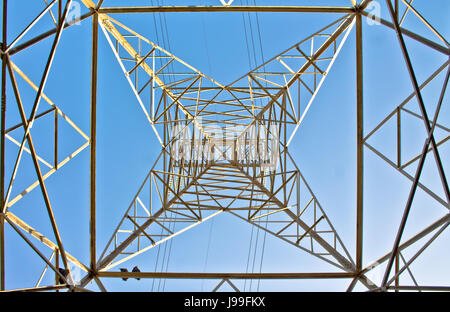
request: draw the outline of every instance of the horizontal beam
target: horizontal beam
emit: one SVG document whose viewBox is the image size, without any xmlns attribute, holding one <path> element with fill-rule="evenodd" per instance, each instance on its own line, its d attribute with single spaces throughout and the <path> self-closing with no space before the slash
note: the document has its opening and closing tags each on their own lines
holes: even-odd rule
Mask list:
<svg viewBox="0 0 450 312">
<path fill-rule="evenodd" d="M 323 279 L 346 278 L 351 278 L 356 277 L 354 273 L 339 272 L 323 273 L 203 273 L 169 272 L 98 272 L 99 277 L 131 278 L 162 278 L 185 279 Z"/>
<path fill-rule="evenodd" d="M 143 13 L 166 12 L 274 12 L 297 13 L 355 13 L 355 7 L 340 7 L 318 6 L 149 6 L 147 7 L 107 7 L 99 9 L 99 13 Z"/>
<path fill-rule="evenodd" d="M 19 289 L 15 289 L 3 291 L 1 292 L 33 292 L 50 291 L 69 288 L 68 287 L 68 286 L 69 285 L 63 284 L 59 285 L 45 286 L 37 287 L 25 288 Z"/>
<path fill-rule="evenodd" d="M 432 292 L 439 291 L 450 291 L 450 287 L 448 286 L 389 286 L 388 289 L 395 290 L 415 291 L 434 291 Z"/>
</svg>

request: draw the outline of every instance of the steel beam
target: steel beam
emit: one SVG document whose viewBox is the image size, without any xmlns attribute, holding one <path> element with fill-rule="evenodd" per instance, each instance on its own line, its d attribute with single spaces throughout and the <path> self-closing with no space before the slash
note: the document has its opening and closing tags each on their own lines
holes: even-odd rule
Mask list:
<svg viewBox="0 0 450 312">
<path fill-rule="evenodd" d="M 357 149 L 357 154 L 356 158 L 357 162 L 357 180 L 356 186 L 357 190 L 356 201 L 357 216 L 356 225 L 356 269 L 360 272 L 362 268 L 363 246 L 363 199 L 364 185 L 363 187 L 364 177 L 363 173 L 364 171 L 364 143 L 363 120 L 363 62 L 362 31 L 362 26 L 361 15 L 357 13 L 356 20 L 356 97 L 357 109 L 356 107 L 357 115 L 357 141 L 356 145 Z"/>
<path fill-rule="evenodd" d="M 199 12 L 262 12 L 273 13 L 275 12 L 290 13 L 355 13 L 355 7 L 343 7 L 309 6 L 255 6 L 163 6 L 133 7 L 103 7 L 98 10 L 99 13 L 158 13 L 181 12 L 188 12 L 192 13 Z"/>
<path fill-rule="evenodd" d="M 98 14 L 94 14 L 92 20 L 92 48 L 91 55 L 92 53 L 91 76 L 91 101 L 90 124 L 90 267 L 91 271 L 95 276 L 96 272 L 96 149 L 97 107 L 97 73 L 98 51 Z"/>
<path fill-rule="evenodd" d="M 3 211 L 5 196 L 5 128 L 6 106 L 6 77 L 7 55 L 2 53 L 2 65 L 1 106 L 1 122 L 0 155 L 0 206 L 3 213 Z M 0 215 L 0 260 L 1 264 L 0 271 L 0 290 L 5 290 L 5 236 L 4 219 L 2 215 Z M 2 52 L 7 50 L 7 0 L 3 0 L 3 11 Z"/>
<path fill-rule="evenodd" d="M 294 272 L 292 273 L 204 273 L 170 272 L 99 272 L 99 277 L 130 278 L 162 278 L 185 279 L 324 279 L 347 278 L 351 278 L 356 275 L 353 273 L 340 272 L 326 273 L 298 273 Z"/>
</svg>

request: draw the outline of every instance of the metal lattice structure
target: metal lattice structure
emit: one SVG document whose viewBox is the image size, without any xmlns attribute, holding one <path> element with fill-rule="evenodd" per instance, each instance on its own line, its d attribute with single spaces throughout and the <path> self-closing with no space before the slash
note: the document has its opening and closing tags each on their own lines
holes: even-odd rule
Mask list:
<svg viewBox="0 0 450 312">
<path fill-rule="evenodd" d="M 401 285 L 401 274 L 411 274 L 409 266 L 449 225 L 450 194 L 439 147 L 450 138 L 449 129 L 437 122 L 449 78 L 449 60 L 420 85 L 403 38 L 409 38 L 448 57 L 450 53 L 449 44 L 407 0 L 386 1 L 392 21 L 379 18 L 379 22 L 396 33 L 410 77 L 414 92 L 367 135 L 363 130 L 363 82 L 362 19 L 374 17 L 366 10 L 372 0 L 349 0 L 348 6 L 243 6 L 223 1 L 211 6 L 107 7 L 101 1 L 81 0 L 90 11 L 80 17 L 81 23 L 92 22 L 92 56 L 90 133 L 86 135 L 44 92 L 47 80 L 59 41 L 65 29 L 73 24 L 65 21 L 72 1 L 55 0 L 43 3 L 43 10 L 14 41 L 6 39 L 7 19 L 7 0 L 3 0 L 1 172 L 1 288 L 5 291 L 5 226 L 9 226 L 43 259 L 45 266 L 55 272 L 55 285 L 29 287 L 24 290 L 42 291 L 65 289 L 82 292 L 88 283 L 94 280 L 102 291 L 106 290 L 101 280 L 105 278 L 197 278 L 218 279 L 217 291 L 225 282 L 238 291 L 232 281 L 236 279 L 352 279 L 348 291 L 352 291 L 358 281 L 370 291 L 403 290 L 450 290 L 446 285 Z M 136 14 L 157 12 L 252 12 L 339 13 L 345 15 L 271 59 L 229 85 L 223 85 L 113 18 L 114 14 Z M 350 253 L 289 152 L 289 147 L 348 37 L 353 31 L 356 35 L 357 168 L 356 255 Z M 130 204 L 101 254 L 96 251 L 96 150 L 98 37 L 103 33 L 148 122 L 161 145 L 160 155 Z M 228 213 L 335 267 L 335 272 L 250 273 L 197 273 L 118 271 L 117 266 L 222 213 Z M 378 259 L 377 264 L 385 264 L 384 278 L 379 286 L 366 276 L 374 265 L 363 266 L 363 154 L 365 146 L 413 183 L 392 249 Z M 90 264 L 83 264 L 67 251 L 60 236 L 45 182 L 52 174 L 64 174 L 64 165 L 84 150 L 90 150 Z M 447 210 L 440 219 L 406 240 L 402 238 L 415 193 L 419 188 Z M 13 206 L 36 187 L 41 191 L 55 238 L 47 238 L 31 226 L 32 220 L 22 220 L 14 212 Z M 40 81 L 33 81 L 14 62 L 14 57 L 41 40 L 54 40 Z M 406 161 L 401 159 L 401 114 L 406 114 L 423 122 L 428 136 L 418 156 Z M 33 141 L 31 128 L 37 119 L 54 114 L 53 161 L 47 161 L 37 153 Z M 368 143 L 368 139 L 392 119 L 397 121 L 397 159 L 393 160 Z M 38 179 L 16 196 L 11 195 L 21 159 L 25 153 L 31 156 Z M 66 122 L 84 141 L 62 160 L 58 158 L 58 125 Z M 420 91 L 437 76 L 447 72 L 434 116 L 429 115 Z M 432 155 L 439 174 L 437 179 L 443 187 L 445 197 L 419 182 L 426 157 Z M 401 26 L 408 10 L 437 35 L 435 41 L 423 37 Z M 22 43 L 21 39 L 44 15 L 51 15 L 56 25 L 54 29 Z M 22 79 L 35 90 L 35 99 L 29 117 L 25 112 L 17 79 Z M 5 174 L 5 153 L 9 143 L 19 147 L 10 177 Z M 21 123 L 6 128 L 6 106 L 17 105 Z M 70 262 L 86 274 L 77 286 L 71 281 Z M 404 105 L 414 98 L 418 101 L 420 115 L 408 109 Z M 420 249 L 407 261 L 401 253 L 412 245 Z M 446 133 L 444 139 L 436 141 L 432 132 L 438 128 Z M 418 162 L 415 175 L 410 175 L 405 169 L 414 162 Z M 39 250 L 45 246 L 53 251 L 50 259 Z M 12 132 L 23 129 L 22 141 L 15 139 Z M 14 92 L 13 96 L 5 97 L 8 82 Z M 37 114 L 39 105 L 50 105 L 47 110 Z M 176 157 L 173 152 L 182 150 L 181 157 Z"/>
</svg>

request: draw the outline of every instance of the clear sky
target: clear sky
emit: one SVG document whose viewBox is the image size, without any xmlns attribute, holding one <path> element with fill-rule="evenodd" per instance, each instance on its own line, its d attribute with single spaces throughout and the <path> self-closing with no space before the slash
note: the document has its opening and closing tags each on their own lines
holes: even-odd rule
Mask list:
<svg viewBox="0 0 450 312">
<path fill-rule="evenodd" d="M 253 68 L 339 18 L 342 14 L 222 13 L 168 13 L 164 14 L 116 14 L 114 18 L 224 85 L 230 83 Z M 356 130 L 355 33 L 353 29 L 289 149 L 301 171 L 351 254 L 355 255 L 356 209 Z M 104 36 L 100 30 L 99 45 L 97 180 L 97 212 L 98 252 L 102 250 L 160 152 L 160 146 Z M 130 270 L 136 264 L 144 271 L 156 271 L 191 272 L 261 272 L 333 272 L 335 268 L 276 238 L 255 229 L 229 214 L 222 214 L 173 239 L 123 265 Z M 364 135 L 368 134 L 413 91 L 394 31 L 382 25 L 370 25 L 363 16 L 364 98 Z M 364 266 L 391 250 L 411 182 L 365 147 L 364 204 Z M 44 93 L 85 133 L 89 134 L 91 22 L 89 18 L 77 25 L 64 30 Z M 89 149 L 87 148 L 45 181 L 66 250 L 85 264 L 89 264 Z M 45 265 L 11 228 L 6 226 L 6 288 L 33 287 Z M 448 285 L 450 277 L 448 241 L 450 237 L 447 229 L 411 267 L 419 285 L 439 284 Z M 112 290 L 150 291 L 212 290 L 219 280 L 137 280 L 104 279 L 105 286 Z M 345 290 L 350 280 L 297 281 L 232 281 L 242 290 L 281 291 L 312 290 Z M 418 190 L 404 237 L 409 237 L 446 214 L 448 210 L 424 192 Z M 10 210 L 52 240 L 53 236 L 39 188 L 35 188 Z M 52 41 L 47 39 L 13 56 L 12 60 L 35 84 L 39 82 Z M 420 84 L 449 59 L 444 55 L 409 39 L 405 39 Z M 44 1 L 28 1 L 25 9 L 22 1 L 8 1 L 8 43 L 44 8 Z M 446 39 L 450 34 L 450 3 L 446 0 L 415 0 L 414 5 Z M 401 158 L 408 160 L 420 153 L 426 134 L 422 121 L 403 113 L 402 125 L 404 148 Z M 52 160 L 53 114 L 36 122 L 32 132 L 39 156 Z M 367 142 L 395 160 L 395 122 L 394 118 Z M 86 141 L 60 118 L 60 159 L 65 158 Z M 12 194 L 12 198 L 37 179 L 28 153 L 21 163 Z M 445 75 L 445 70 L 422 91 L 429 116 L 433 115 Z M 440 196 L 444 197 L 432 156 L 428 155 L 421 182 Z M 440 40 L 410 11 L 402 26 L 436 42 Z M 6 128 L 19 122 L 11 87 L 8 83 Z M 18 82 L 27 115 L 31 109 L 35 93 L 17 74 Z M 21 43 L 55 26 L 50 16 L 46 16 L 23 38 Z M 7 142 L 7 182 L 18 150 L 13 143 Z M 447 93 L 438 121 L 444 127 L 450 123 L 449 98 Z M 439 147 L 446 175 L 450 175 L 448 142 Z M 317 5 L 350 6 L 350 0 L 333 1 L 317 1 Z M 220 5 L 219 0 L 204 1 L 176 1 L 178 5 L 199 3 Z M 384 1 L 379 1 L 381 17 L 391 20 Z M 141 1 L 126 2 L 144 6 L 170 1 Z M 420 112 L 414 98 L 405 107 L 414 112 Z M 450 134 L 441 129 L 436 129 L 437 142 Z M 256 1 L 257 4 L 286 4 L 294 1 Z M 120 1 L 104 0 L 104 7 L 121 5 Z M 18 130 L 10 135 L 20 142 L 24 131 Z M 49 271 L 41 284 L 50 284 L 53 276 Z M 252 0 L 235 0 L 234 4 L 254 4 Z M 420 246 L 404 252 L 407 260 Z M 414 176 L 416 162 L 405 170 Z M 39 112 L 50 108 L 42 99 Z M 402 274 L 404 284 L 412 284 L 407 274 Z M 37 243 L 48 258 L 52 252 Z M 374 272 L 371 277 L 378 282 L 381 274 Z M 79 1 L 73 1 L 81 5 L 82 13 L 88 12 Z M 312 2 L 297 0 L 299 5 Z"/>
</svg>

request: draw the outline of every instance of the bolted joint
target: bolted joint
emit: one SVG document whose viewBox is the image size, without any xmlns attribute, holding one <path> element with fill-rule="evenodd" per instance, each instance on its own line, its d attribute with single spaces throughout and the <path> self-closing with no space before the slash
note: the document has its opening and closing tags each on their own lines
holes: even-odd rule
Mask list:
<svg viewBox="0 0 450 312">
<path fill-rule="evenodd" d="M 91 280 L 92 279 L 98 276 L 98 271 L 97 271 L 90 269 L 88 272 L 88 276 Z"/>
</svg>

